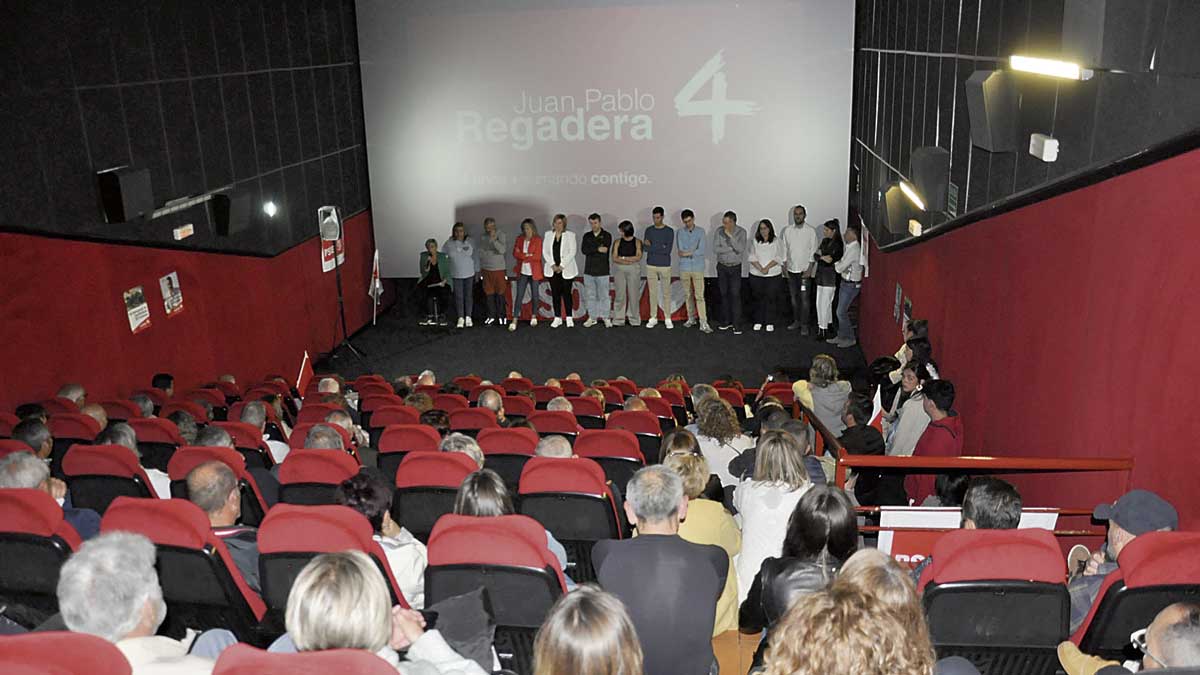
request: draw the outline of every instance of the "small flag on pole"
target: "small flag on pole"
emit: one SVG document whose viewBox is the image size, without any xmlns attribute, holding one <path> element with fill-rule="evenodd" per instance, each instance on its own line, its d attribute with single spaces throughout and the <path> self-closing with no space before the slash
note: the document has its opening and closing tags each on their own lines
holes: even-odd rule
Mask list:
<svg viewBox="0 0 1200 675">
<path fill-rule="evenodd" d="M 299 395 L 303 397 L 309 384 L 314 377 L 314 373 L 311 360 L 307 351 L 305 350 L 297 381 L 296 388 Z"/>
<path fill-rule="evenodd" d="M 374 300 L 372 325 L 376 325 L 377 313 L 377 309 L 380 305 L 383 292 L 383 285 L 380 277 L 379 260 L 379 252 L 376 248 L 374 255 L 372 274 L 368 294 Z"/>
</svg>

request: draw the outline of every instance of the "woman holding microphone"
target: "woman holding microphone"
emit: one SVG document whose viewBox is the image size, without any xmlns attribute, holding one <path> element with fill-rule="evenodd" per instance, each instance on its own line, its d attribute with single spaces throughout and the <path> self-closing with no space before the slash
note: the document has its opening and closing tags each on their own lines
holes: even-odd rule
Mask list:
<svg viewBox="0 0 1200 675">
<path fill-rule="evenodd" d="M 552 308 L 555 315 L 550 328 L 557 328 L 565 322 L 567 327 L 574 327 L 572 315 L 572 289 L 573 279 L 579 274 L 575 258 L 577 248 L 575 235 L 566 229 L 566 215 L 557 213 L 552 220 L 552 232 L 542 246 L 544 268 L 551 272 L 550 281 L 552 292 Z"/>
</svg>

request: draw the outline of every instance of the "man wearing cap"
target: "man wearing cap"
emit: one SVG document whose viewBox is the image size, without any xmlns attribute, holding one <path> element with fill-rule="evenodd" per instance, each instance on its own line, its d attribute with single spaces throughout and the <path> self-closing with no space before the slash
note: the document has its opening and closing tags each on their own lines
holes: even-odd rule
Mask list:
<svg viewBox="0 0 1200 675">
<path fill-rule="evenodd" d="M 1155 531 L 1175 531 L 1178 527 L 1178 515 L 1175 508 L 1152 491 L 1145 490 L 1134 490 L 1124 495 L 1113 504 L 1100 504 L 1095 509 L 1093 515 L 1096 520 L 1109 521 L 1105 546 L 1092 554 L 1081 574 L 1070 581 L 1068 588 L 1071 602 L 1071 633 L 1075 632 L 1084 621 L 1096 599 L 1105 577 L 1110 573 L 1118 569 L 1120 553 L 1129 542 L 1143 534 Z"/>
</svg>

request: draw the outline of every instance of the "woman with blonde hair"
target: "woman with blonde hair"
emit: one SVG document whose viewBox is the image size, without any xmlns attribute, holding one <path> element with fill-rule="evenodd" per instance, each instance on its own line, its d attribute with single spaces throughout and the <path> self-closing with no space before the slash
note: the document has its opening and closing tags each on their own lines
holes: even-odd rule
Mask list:
<svg viewBox="0 0 1200 675">
<path fill-rule="evenodd" d="M 702 452 L 707 460 L 712 471 L 720 478 L 722 486 L 729 487 L 737 485 L 738 479 L 729 469 L 729 463 L 748 449 L 754 447 L 754 440 L 743 433 L 735 412 L 730 404 L 719 396 L 701 400 L 696 406 L 696 436 Z"/>
<path fill-rule="evenodd" d="M 591 584 L 585 584 L 560 598 L 551 609 L 537 634 L 534 644 L 534 675 L 557 675 L 568 673 L 575 675 L 641 675 L 643 671 L 643 655 L 637 634 L 624 604 L 616 597 Z"/>
<path fill-rule="evenodd" d="M 810 409 L 835 437 L 840 436 L 846 427 L 842 417 L 846 402 L 851 392 L 851 384 L 845 380 L 841 380 L 836 361 L 831 355 L 819 354 L 813 358 L 810 368 L 808 381 L 798 381 L 793 384 L 793 395 L 806 407 Z"/>
<path fill-rule="evenodd" d="M 720 546 L 730 558 L 731 569 L 735 558 L 741 550 L 742 542 L 741 533 L 734 519 L 725 509 L 722 503 L 701 497 L 709 480 L 709 466 L 703 456 L 686 450 L 669 452 L 663 460 L 663 465 L 681 476 L 685 495 L 689 500 L 686 520 L 681 522 L 678 533 L 681 538 L 691 543 Z M 717 602 L 713 636 L 738 628 L 737 579 L 736 574 L 727 574 L 725 585 Z M 682 430 L 677 432 L 677 437 L 684 439 L 692 434 Z"/>
<path fill-rule="evenodd" d="M 799 500 L 811 486 L 803 461 L 803 448 L 792 434 L 778 430 L 770 430 L 762 434 L 756 447 L 755 467 L 753 477 L 740 483 L 734 492 L 733 499 L 743 534 L 743 550 L 735 559 L 739 593 L 738 604 L 745 600 L 754 578 L 766 557 L 780 557 L 789 520 Z"/>
<path fill-rule="evenodd" d="M 318 555 L 300 571 L 289 594 L 285 615 L 287 634 L 297 651 L 319 651 L 333 649 L 358 649 L 372 652 L 392 665 L 400 672 L 414 675 L 432 673 L 447 675 L 485 675 L 485 671 L 477 664 L 456 654 L 436 629 L 425 631 L 425 620 L 419 612 L 390 605 L 390 595 L 383 575 L 366 554 L 358 550 Z M 408 650 L 405 659 L 401 660 L 396 650 Z M 286 646 L 275 646 L 274 651 L 287 651 Z"/>
</svg>

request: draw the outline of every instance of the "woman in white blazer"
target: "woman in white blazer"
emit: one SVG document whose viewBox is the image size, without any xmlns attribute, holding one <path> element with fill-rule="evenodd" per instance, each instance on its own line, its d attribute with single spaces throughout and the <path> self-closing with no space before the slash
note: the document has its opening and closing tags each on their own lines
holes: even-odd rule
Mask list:
<svg viewBox="0 0 1200 675">
<path fill-rule="evenodd" d="M 555 317 L 550 328 L 557 328 L 565 322 L 568 328 L 574 326 L 572 315 L 572 281 L 578 274 L 578 269 L 575 259 L 577 247 L 575 234 L 566 230 L 566 215 L 557 213 L 552 220 L 552 229 L 543 242 L 543 254 L 545 273 L 549 279 L 552 291 L 552 309 Z"/>
</svg>

